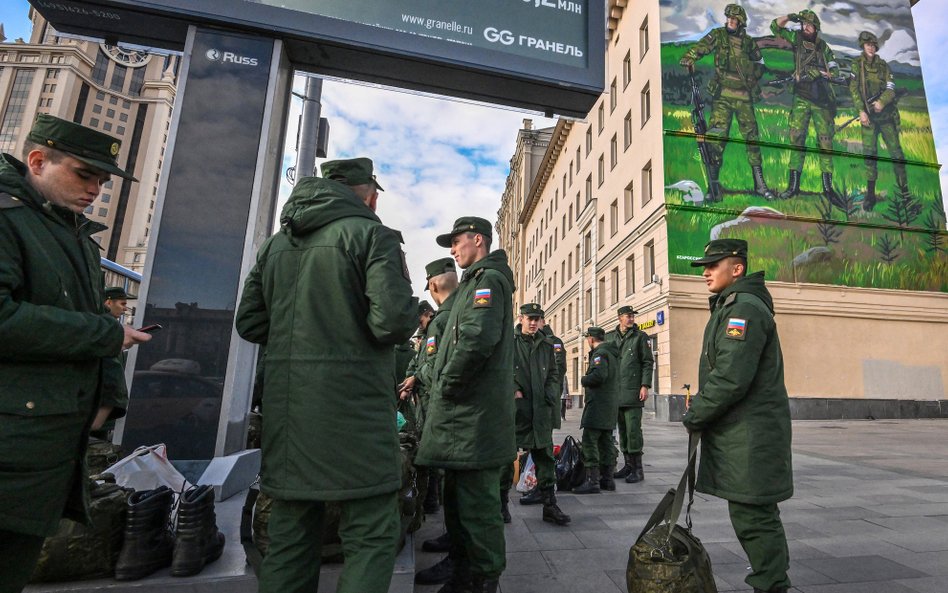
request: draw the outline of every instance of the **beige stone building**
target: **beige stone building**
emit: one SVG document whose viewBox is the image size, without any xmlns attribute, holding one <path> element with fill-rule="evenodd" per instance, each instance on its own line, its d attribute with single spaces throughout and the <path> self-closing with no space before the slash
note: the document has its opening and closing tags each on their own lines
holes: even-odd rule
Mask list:
<svg viewBox="0 0 948 593">
<path fill-rule="evenodd" d="M 36 113 L 46 113 L 98 129 L 122 140 L 119 166 L 132 170 L 139 182 L 131 182 L 115 177 L 105 185 L 99 199 L 86 212 L 88 217 L 110 228 L 94 237 L 102 244 L 104 257 L 140 273 L 143 268 L 175 96 L 177 72 L 180 58 L 177 54 L 159 54 L 120 48 L 59 33 L 31 7 L 32 33 L 28 42 L 0 43 L 0 151 L 19 157 L 24 142 Z"/>
<path fill-rule="evenodd" d="M 706 286 L 699 275 L 670 274 L 664 174 L 659 1 L 632 2 L 609 0 L 606 90 L 583 121 L 559 120 L 553 129 L 533 130 L 528 123 L 519 134 L 497 222 L 499 247 L 508 250 L 517 283 L 514 306 L 527 302 L 540 302 L 554 331 L 564 340 L 568 354 L 568 379 L 571 392 L 577 393 L 586 361 L 581 329 L 591 325 L 615 328 L 617 307 L 628 304 L 638 310 L 637 323 L 651 336 L 656 362 L 652 401 L 659 418 L 680 418 L 685 383 L 695 390 L 703 329 L 709 315 Z M 774 297 L 786 367 L 786 380 L 796 418 L 948 416 L 945 385 L 948 380 L 948 293 L 890 290 L 803 283 L 767 282 Z M 749 267 L 754 270 L 753 245 Z"/>
</svg>

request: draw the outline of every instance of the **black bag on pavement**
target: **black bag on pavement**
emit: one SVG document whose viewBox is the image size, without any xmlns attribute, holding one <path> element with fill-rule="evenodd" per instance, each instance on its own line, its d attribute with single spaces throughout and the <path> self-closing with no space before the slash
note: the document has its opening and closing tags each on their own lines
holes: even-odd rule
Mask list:
<svg viewBox="0 0 948 593">
<path fill-rule="evenodd" d="M 585 468 L 582 460 L 581 445 L 571 436 L 567 436 L 560 448 L 559 453 L 555 461 L 555 470 L 557 489 L 561 492 L 569 491 L 585 482 Z"/>
<path fill-rule="evenodd" d="M 669 490 L 653 512 L 634 545 L 630 549 L 626 576 L 628 593 L 717 593 L 709 556 L 700 541 L 691 532 L 690 510 L 694 497 L 694 488 L 696 453 L 699 436 L 692 433 L 689 437 L 688 464 L 677 488 Z M 682 509 L 686 484 L 688 489 L 689 498 L 684 527 L 676 524 Z"/>
</svg>

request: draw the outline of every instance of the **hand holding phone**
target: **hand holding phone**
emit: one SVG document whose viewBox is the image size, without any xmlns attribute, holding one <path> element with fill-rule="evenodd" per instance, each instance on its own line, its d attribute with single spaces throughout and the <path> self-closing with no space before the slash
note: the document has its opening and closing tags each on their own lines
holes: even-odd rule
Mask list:
<svg viewBox="0 0 948 593">
<path fill-rule="evenodd" d="M 139 331 L 145 333 L 153 333 L 164 328 L 159 324 L 152 324 L 136 329 Z"/>
</svg>

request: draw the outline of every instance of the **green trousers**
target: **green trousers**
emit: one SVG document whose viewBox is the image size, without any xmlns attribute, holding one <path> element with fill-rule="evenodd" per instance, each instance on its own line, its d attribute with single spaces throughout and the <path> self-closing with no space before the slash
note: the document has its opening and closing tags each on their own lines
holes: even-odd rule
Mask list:
<svg viewBox="0 0 948 593">
<path fill-rule="evenodd" d="M 337 588 L 337 593 L 387 593 L 391 581 L 400 533 L 400 520 L 397 504 L 397 491 L 362 499 L 340 501 L 342 508 L 339 530 L 345 561 Z M 259 593 L 311 593 L 317 590 L 320 570 L 321 548 L 326 502 L 274 500 L 269 521 L 270 546 L 262 564 L 259 576 Z"/>
<path fill-rule="evenodd" d="M 552 489 L 555 484 L 555 462 L 551 446 L 540 449 L 530 449 L 529 452 L 533 459 L 536 469 L 537 487 L 541 489 Z M 500 482 L 502 490 L 509 490 L 512 485 L 513 477 L 513 468 L 512 464 L 507 464 L 501 472 L 501 480 Z"/>
<path fill-rule="evenodd" d="M 456 570 L 463 574 L 490 579 L 498 579 L 506 567 L 506 552 L 504 526 L 500 511 L 500 495 L 498 486 L 502 467 L 492 469 L 470 470 L 444 469 L 444 519 L 450 542 L 450 556 L 455 559 Z"/>
<path fill-rule="evenodd" d="M 874 181 L 878 178 L 876 157 L 878 153 L 879 136 L 881 135 L 891 158 L 896 160 L 892 163 L 898 185 L 903 186 L 907 184 L 906 165 L 902 161 L 904 157 L 900 142 L 900 118 L 897 110 L 892 116 L 882 119 L 877 116 L 878 120 L 871 120 L 870 125 L 862 127 L 863 154 L 872 158 L 864 159 L 867 172 L 866 180 Z"/>
<path fill-rule="evenodd" d="M 744 580 L 749 586 L 766 591 L 777 586 L 791 586 L 787 571 L 789 567 L 789 551 L 777 504 L 755 505 L 728 501 L 728 508 L 731 521 L 740 543 L 746 554 L 753 572 Z"/>
<path fill-rule="evenodd" d="M 4 530 L 0 530 L 0 593 L 20 593 L 27 583 L 32 575 L 39 557 L 45 537 Z"/>
<path fill-rule="evenodd" d="M 801 147 L 805 145 L 810 121 L 812 120 L 816 133 L 819 147 L 823 150 L 832 150 L 835 131 L 834 109 L 819 106 L 812 102 L 799 96 L 795 96 L 789 117 L 790 141 L 791 146 Z M 802 170 L 807 152 L 803 150 L 791 150 L 790 155 L 789 170 Z M 833 155 L 822 151 L 819 156 L 821 173 L 833 173 Z"/>
<path fill-rule="evenodd" d="M 739 130 L 746 142 L 745 147 L 748 163 L 752 166 L 761 166 L 762 160 L 759 144 L 759 131 L 753 102 L 747 99 L 719 96 L 714 99 L 709 121 L 709 127 L 708 134 L 727 138 L 730 134 L 732 120 L 736 118 Z M 716 140 L 708 142 L 713 160 L 719 167 L 723 161 L 723 153 L 726 147 L 727 140 L 720 141 Z"/>
<path fill-rule="evenodd" d="M 618 428 L 620 449 L 623 454 L 640 454 L 643 450 L 644 442 L 641 425 L 643 407 L 624 407 L 619 409 L 618 418 Z"/>
<path fill-rule="evenodd" d="M 614 466 L 617 458 L 617 454 L 613 439 L 611 430 L 601 430 L 588 428 L 584 428 L 582 439 L 582 456 L 584 464 L 587 469 L 604 466 Z"/>
</svg>

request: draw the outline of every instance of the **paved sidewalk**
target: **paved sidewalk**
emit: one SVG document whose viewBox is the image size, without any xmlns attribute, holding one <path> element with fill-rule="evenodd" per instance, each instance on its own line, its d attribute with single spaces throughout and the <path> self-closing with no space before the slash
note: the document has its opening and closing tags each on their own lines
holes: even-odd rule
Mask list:
<svg viewBox="0 0 948 593">
<path fill-rule="evenodd" d="M 780 505 L 790 545 L 793 592 L 812 593 L 948 593 L 948 420 L 886 420 L 882 421 L 794 421 L 795 496 Z M 564 493 L 557 496 L 562 509 L 573 517 L 567 528 L 542 522 L 540 506 L 523 507 L 511 501 L 512 524 L 507 526 L 507 569 L 500 582 L 503 593 L 620 593 L 626 591 L 625 574 L 628 551 L 655 505 L 682 474 L 687 439 L 681 425 L 645 419 L 645 482 L 638 484 L 619 483 L 617 492 L 580 496 Z M 743 581 L 747 573 L 746 558 L 730 526 L 724 501 L 697 494 L 692 515 L 694 531 L 710 553 L 719 591 L 751 591 Z M 438 561 L 439 556 L 421 551 L 421 541 L 441 533 L 440 514 L 431 517 L 416 537 L 416 567 L 420 570 Z M 561 442 L 568 433 L 579 439 L 579 410 L 571 410 L 563 429 L 555 432 L 555 442 Z M 438 586 L 415 586 L 418 593 L 434 593 Z"/>
</svg>

